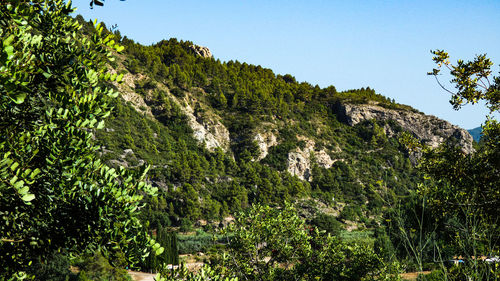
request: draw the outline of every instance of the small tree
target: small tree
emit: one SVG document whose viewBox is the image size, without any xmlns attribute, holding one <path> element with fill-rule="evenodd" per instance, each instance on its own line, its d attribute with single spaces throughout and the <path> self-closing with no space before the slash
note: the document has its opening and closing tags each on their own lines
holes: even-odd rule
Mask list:
<svg viewBox="0 0 500 281">
<path fill-rule="evenodd" d="M 179 256 L 177 244 L 177 236 L 175 232 L 169 231 L 165 228 L 160 228 L 157 233 L 157 239 L 156 239 L 165 250 L 162 254 L 155 257 L 160 261 L 159 264 L 166 264 L 179 265 Z"/>
<path fill-rule="evenodd" d="M 223 232 L 232 236 L 228 237 L 228 252 L 224 262 L 228 269 L 244 280 L 274 280 L 283 274 L 281 264 L 285 264 L 285 268 L 295 263 L 310 250 L 308 230 L 304 223 L 297 215 L 294 209 L 290 204 L 280 209 L 275 209 L 268 206 L 254 205 L 248 212 L 239 214 L 236 218 L 233 224 L 229 225 Z"/>
<path fill-rule="evenodd" d="M 316 229 L 305 224 L 290 204 L 286 204 L 281 208 L 273 208 L 266 206 L 254 205 L 248 212 L 239 214 L 233 223 L 226 228 L 228 252 L 223 255 L 217 269 L 225 275 L 236 276 L 242 280 L 389 280 L 392 275 L 384 273 L 384 265 L 371 246 L 363 244 L 349 244 L 335 237 L 321 233 Z"/>
</svg>

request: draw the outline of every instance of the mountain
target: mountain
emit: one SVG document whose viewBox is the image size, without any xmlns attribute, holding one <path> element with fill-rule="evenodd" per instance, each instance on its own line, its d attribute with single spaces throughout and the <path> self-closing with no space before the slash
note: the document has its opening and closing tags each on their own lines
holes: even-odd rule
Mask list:
<svg viewBox="0 0 500 281">
<path fill-rule="evenodd" d="M 478 127 L 473 129 L 467 130 L 470 134 L 473 137 L 474 141 L 479 142 L 481 138 L 482 134 L 482 127 Z"/>
<path fill-rule="evenodd" d="M 276 75 L 269 69 L 236 61 L 222 62 L 212 56 L 208 48 L 198 46 L 188 41 L 164 40 L 150 46 L 143 46 L 117 33 L 118 39 L 126 48 L 124 54 L 116 54 L 115 61 L 109 68 L 123 76 L 123 83 L 114 85 L 123 95 L 113 102 L 115 110 L 105 129 L 96 132 L 96 137 L 102 146 L 100 153 L 102 159 L 115 166 L 124 166 L 131 169 L 146 164 L 152 165 L 148 179 L 163 191 L 158 198 L 149 199 L 144 215 L 153 227 L 160 225 L 179 225 L 188 220 L 210 219 L 216 220 L 242 209 L 253 203 L 280 204 L 287 200 L 305 200 L 312 205 L 319 206 L 343 220 L 361 221 L 367 225 L 374 224 L 386 204 L 416 186 L 420 176 L 414 168 L 407 151 L 398 139 L 402 132 L 409 132 L 421 141 L 434 147 L 448 140 L 460 146 L 465 153 L 472 152 L 472 138 L 468 132 L 443 120 L 422 113 L 408 106 L 396 103 L 368 88 L 357 89 L 339 92 L 332 86 L 325 88 L 298 81 L 291 75 Z M 92 26 L 87 24 L 82 32 L 92 33 Z"/>
</svg>

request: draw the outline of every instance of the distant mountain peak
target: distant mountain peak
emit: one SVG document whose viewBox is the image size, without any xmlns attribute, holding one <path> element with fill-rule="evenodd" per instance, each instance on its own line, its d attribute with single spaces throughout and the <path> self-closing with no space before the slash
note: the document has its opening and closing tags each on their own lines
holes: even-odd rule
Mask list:
<svg viewBox="0 0 500 281">
<path fill-rule="evenodd" d="M 482 127 L 480 126 L 475 128 L 467 130 L 472 136 L 475 141 L 478 142 L 479 142 L 482 136 Z"/>
</svg>

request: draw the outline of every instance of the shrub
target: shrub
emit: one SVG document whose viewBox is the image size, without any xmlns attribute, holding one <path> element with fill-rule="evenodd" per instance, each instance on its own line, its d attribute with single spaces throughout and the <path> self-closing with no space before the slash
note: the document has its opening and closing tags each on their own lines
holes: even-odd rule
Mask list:
<svg viewBox="0 0 500 281">
<path fill-rule="evenodd" d="M 184 219 L 181 219 L 180 231 L 183 232 L 188 232 L 192 230 L 193 229 L 193 225 L 192 221 L 186 218 L 182 218 Z"/>
<path fill-rule="evenodd" d="M 131 277 L 125 269 L 116 268 L 112 266 L 106 258 L 99 253 L 95 253 L 95 254 L 91 256 L 87 256 L 84 260 L 79 266 L 81 270 L 79 274 L 78 280 L 108 281 L 132 281 Z"/>
<path fill-rule="evenodd" d="M 342 228 L 342 224 L 333 216 L 322 213 L 320 213 L 311 221 L 311 225 L 316 226 L 319 230 L 323 230 L 332 235 L 335 236 L 339 235 Z"/>
<path fill-rule="evenodd" d="M 183 92 L 180 88 L 176 87 L 171 89 L 171 93 L 175 96 L 181 98 L 185 96 L 184 90 Z"/>
<path fill-rule="evenodd" d="M 73 280 L 77 276 L 73 274 L 69 271 L 70 265 L 69 259 L 65 256 L 59 253 L 55 253 L 51 255 L 45 263 L 40 261 L 35 262 L 30 268 L 30 274 L 32 274 L 36 277 L 35 280 L 52 281 L 58 281 Z"/>
</svg>

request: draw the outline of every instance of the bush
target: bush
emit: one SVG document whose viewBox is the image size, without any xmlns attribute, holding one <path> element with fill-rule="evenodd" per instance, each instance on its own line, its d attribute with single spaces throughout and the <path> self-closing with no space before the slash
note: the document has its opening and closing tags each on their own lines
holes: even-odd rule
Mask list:
<svg viewBox="0 0 500 281">
<path fill-rule="evenodd" d="M 99 253 L 96 253 L 92 256 L 87 256 L 84 260 L 79 266 L 81 270 L 78 276 L 78 280 L 108 281 L 132 281 L 131 277 L 125 269 L 116 268 L 111 265 L 108 260 Z"/>
<path fill-rule="evenodd" d="M 395 257 L 396 252 L 392 243 L 384 228 L 380 227 L 375 229 L 375 236 L 374 247 L 375 253 L 379 255 L 382 258 L 387 261 L 393 260 Z"/>
<path fill-rule="evenodd" d="M 185 95 L 184 90 L 183 92 L 180 88 L 176 87 L 171 89 L 171 93 L 175 96 L 181 98 L 183 98 Z"/>
<path fill-rule="evenodd" d="M 335 236 L 339 235 L 342 228 L 342 224 L 334 217 L 323 213 L 320 213 L 311 221 L 311 225 L 316 226 L 319 230 L 323 230 L 332 235 Z"/>
<path fill-rule="evenodd" d="M 339 218 L 344 221 L 349 220 L 354 221 L 359 218 L 361 211 L 360 207 L 358 206 L 348 205 L 346 206 L 345 206 L 340 215 Z"/>
<path fill-rule="evenodd" d="M 52 281 L 57 281 L 74 280 L 76 276 L 69 271 L 70 265 L 69 259 L 65 256 L 59 253 L 55 253 L 50 257 L 49 257 L 48 261 L 44 263 L 39 261 L 34 263 L 30 268 L 30 274 L 33 274 L 35 276 L 35 280 Z"/>
<path fill-rule="evenodd" d="M 181 219 L 180 231 L 183 232 L 188 232 L 192 230 L 193 229 L 193 225 L 192 221 L 186 218 L 182 218 L 184 219 Z"/>
</svg>

